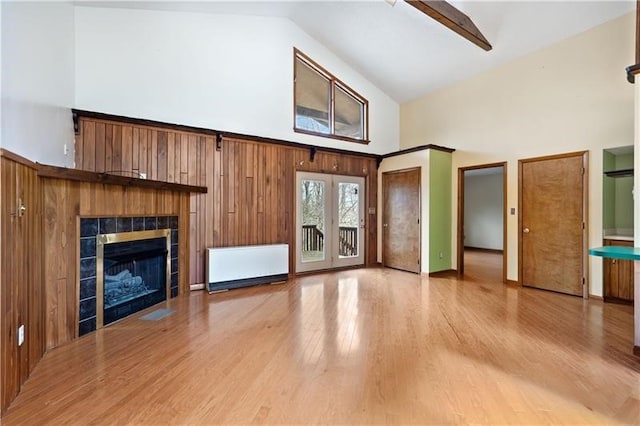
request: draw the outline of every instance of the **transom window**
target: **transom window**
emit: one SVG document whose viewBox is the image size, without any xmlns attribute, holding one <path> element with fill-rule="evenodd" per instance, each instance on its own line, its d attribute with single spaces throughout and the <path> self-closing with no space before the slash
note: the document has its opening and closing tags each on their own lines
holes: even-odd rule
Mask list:
<svg viewBox="0 0 640 426">
<path fill-rule="evenodd" d="M 294 130 L 298 132 L 362 143 L 368 143 L 368 101 L 354 91 L 297 49 L 294 49 Z"/>
</svg>

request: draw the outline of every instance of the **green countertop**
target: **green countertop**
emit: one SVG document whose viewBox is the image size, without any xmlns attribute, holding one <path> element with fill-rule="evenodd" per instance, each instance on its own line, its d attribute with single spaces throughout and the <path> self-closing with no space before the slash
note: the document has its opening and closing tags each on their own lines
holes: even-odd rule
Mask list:
<svg viewBox="0 0 640 426">
<path fill-rule="evenodd" d="M 620 246 L 608 246 L 593 248 L 589 250 L 589 254 L 593 256 L 598 256 L 608 258 L 622 259 L 629 260 L 640 260 L 640 247 Z"/>
</svg>

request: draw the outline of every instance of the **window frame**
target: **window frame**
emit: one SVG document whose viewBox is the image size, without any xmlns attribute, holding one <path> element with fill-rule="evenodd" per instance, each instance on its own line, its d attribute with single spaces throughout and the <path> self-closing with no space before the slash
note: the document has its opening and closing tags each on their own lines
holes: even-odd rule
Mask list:
<svg viewBox="0 0 640 426">
<path fill-rule="evenodd" d="M 369 111 L 368 100 L 363 97 L 352 89 L 347 85 L 294 46 L 293 77 L 293 128 L 294 132 L 315 136 L 363 144 L 369 144 Z M 318 132 L 297 127 L 296 119 L 297 115 L 296 106 L 297 106 L 296 91 L 296 64 L 299 59 L 312 70 L 328 80 L 330 85 L 330 92 L 329 109 L 328 113 L 330 128 L 330 132 L 326 133 Z M 336 86 L 362 105 L 362 126 L 363 138 L 361 139 L 335 134 L 335 106 Z"/>
</svg>

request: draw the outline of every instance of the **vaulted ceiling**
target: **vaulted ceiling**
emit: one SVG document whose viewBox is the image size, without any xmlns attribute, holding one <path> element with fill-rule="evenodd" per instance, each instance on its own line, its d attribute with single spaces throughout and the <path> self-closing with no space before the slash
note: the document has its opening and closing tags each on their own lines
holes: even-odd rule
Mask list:
<svg viewBox="0 0 640 426">
<path fill-rule="evenodd" d="M 272 16 L 290 19 L 399 103 L 408 101 L 576 34 L 635 10 L 636 0 L 574 1 L 450 1 L 450 3 L 468 16 L 492 45 L 492 50 L 486 52 L 402 0 L 392 1 L 379 0 L 351 1 L 268 1 L 163 2 L 90 2 L 90 5 L 224 14 Z"/>
</svg>

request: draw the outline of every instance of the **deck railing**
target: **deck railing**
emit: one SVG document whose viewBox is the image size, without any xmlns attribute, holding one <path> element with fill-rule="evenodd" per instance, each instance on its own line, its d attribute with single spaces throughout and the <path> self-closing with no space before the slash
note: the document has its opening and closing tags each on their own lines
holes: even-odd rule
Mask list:
<svg viewBox="0 0 640 426">
<path fill-rule="evenodd" d="M 347 227 L 341 226 L 339 229 L 338 241 L 339 245 L 339 256 L 354 256 L 358 254 L 358 240 L 357 227 Z M 324 251 L 324 233 L 318 229 L 316 225 L 302 225 L 302 250 L 306 252 L 317 251 Z"/>
<path fill-rule="evenodd" d="M 339 227 L 339 256 L 356 256 L 358 253 L 358 248 L 357 227 Z"/>
<path fill-rule="evenodd" d="M 302 225 L 302 251 L 324 251 L 324 234 L 318 229 L 316 225 Z"/>
</svg>

